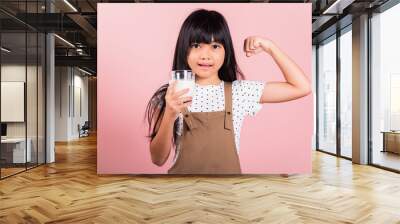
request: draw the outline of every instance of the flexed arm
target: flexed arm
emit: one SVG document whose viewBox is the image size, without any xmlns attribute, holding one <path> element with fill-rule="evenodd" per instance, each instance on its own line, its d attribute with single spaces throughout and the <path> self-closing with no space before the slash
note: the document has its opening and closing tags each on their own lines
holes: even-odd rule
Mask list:
<svg viewBox="0 0 400 224">
<path fill-rule="evenodd" d="M 244 50 L 247 57 L 263 52 L 269 53 L 279 67 L 287 82 L 267 82 L 264 88 L 264 90 L 260 99 L 260 103 L 273 103 L 289 101 L 303 97 L 311 93 L 311 87 L 309 79 L 305 75 L 302 69 L 274 43 L 268 39 L 256 36 L 252 36 L 245 39 L 244 44 Z"/>
</svg>

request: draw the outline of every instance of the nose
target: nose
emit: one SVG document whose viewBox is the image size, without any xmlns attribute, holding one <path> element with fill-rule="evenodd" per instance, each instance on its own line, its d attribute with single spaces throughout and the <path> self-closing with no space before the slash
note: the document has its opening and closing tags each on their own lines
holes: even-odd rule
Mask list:
<svg viewBox="0 0 400 224">
<path fill-rule="evenodd" d="M 201 50 L 200 54 L 200 58 L 203 60 L 209 60 L 211 58 L 210 54 L 210 50 L 208 46 L 207 47 L 203 47 Z"/>
</svg>

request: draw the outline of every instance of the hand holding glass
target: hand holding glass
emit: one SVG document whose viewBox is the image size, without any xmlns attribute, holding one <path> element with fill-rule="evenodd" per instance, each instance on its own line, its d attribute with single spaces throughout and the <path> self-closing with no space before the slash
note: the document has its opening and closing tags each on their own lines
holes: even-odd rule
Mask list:
<svg viewBox="0 0 400 224">
<path fill-rule="evenodd" d="M 193 74 L 191 70 L 173 70 L 171 73 L 171 81 L 175 81 L 176 82 L 175 89 L 176 92 L 187 88 L 188 90 L 189 88 L 189 92 L 182 96 L 188 96 L 193 97 L 193 94 L 195 86 L 195 74 Z"/>
</svg>

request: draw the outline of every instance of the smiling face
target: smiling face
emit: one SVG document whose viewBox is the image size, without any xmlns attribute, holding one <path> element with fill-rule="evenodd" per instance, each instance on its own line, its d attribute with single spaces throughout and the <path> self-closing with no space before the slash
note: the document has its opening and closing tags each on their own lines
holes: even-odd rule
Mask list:
<svg viewBox="0 0 400 224">
<path fill-rule="evenodd" d="M 202 79 L 208 79 L 212 80 L 214 79 L 218 79 L 218 71 L 222 66 L 224 62 L 225 54 L 225 50 L 222 44 L 217 42 L 212 41 L 210 44 L 204 43 L 192 43 L 189 49 L 187 60 L 190 68 L 195 73 L 197 78 Z"/>
</svg>

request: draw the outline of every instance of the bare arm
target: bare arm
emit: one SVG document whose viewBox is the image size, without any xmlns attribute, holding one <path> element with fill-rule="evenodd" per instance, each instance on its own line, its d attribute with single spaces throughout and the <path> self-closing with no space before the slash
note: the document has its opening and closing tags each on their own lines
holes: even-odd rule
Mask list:
<svg viewBox="0 0 400 224">
<path fill-rule="evenodd" d="M 303 97 L 311 93 L 311 87 L 310 82 L 300 67 L 290 58 L 271 41 L 260 37 L 253 36 L 253 37 L 246 38 L 245 43 L 244 49 L 248 57 L 249 57 L 260 52 L 265 52 L 269 54 L 274 60 L 281 70 L 286 82 L 267 82 L 265 86 L 259 103 L 273 103 L 289 101 Z"/>
<path fill-rule="evenodd" d="M 168 116 L 169 115 L 165 116 L 162 115 L 162 119 L 160 123 L 157 128 L 158 130 L 156 135 L 153 139 L 150 144 L 150 150 L 151 154 L 152 162 L 158 166 L 162 166 L 165 163 L 169 156 L 172 147 L 173 131 L 174 121 L 175 121 L 174 117 Z"/>
<path fill-rule="evenodd" d="M 157 134 L 152 140 L 150 144 L 150 150 L 152 161 L 155 165 L 160 166 L 164 165 L 168 158 L 172 147 L 173 129 L 174 123 L 180 112 L 191 103 L 192 97 L 181 97 L 190 90 L 187 89 L 176 92 L 174 91 L 175 85 L 173 82 L 168 88 L 165 98 L 166 102 L 165 110 L 162 115 L 162 119 L 160 123 L 156 125 Z"/>
</svg>

